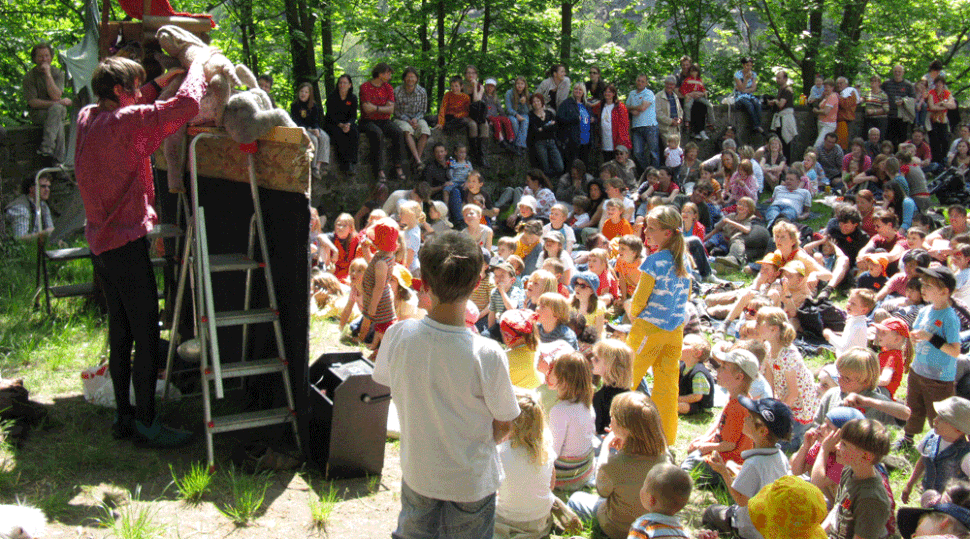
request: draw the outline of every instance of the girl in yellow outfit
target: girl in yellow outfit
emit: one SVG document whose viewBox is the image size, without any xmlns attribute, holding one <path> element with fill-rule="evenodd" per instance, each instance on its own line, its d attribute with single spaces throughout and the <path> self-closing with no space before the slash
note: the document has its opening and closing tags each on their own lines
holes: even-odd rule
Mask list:
<svg viewBox="0 0 970 539">
<path fill-rule="evenodd" d="M 653 368 L 652 398 L 659 412 L 667 440 L 671 443 L 676 440 L 678 416 L 677 407 L 679 388 L 679 360 L 681 356 L 684 326 L 687 316 L 685 307 L 689 299 L 690 283 L 684 263 L 685 245 L 681 231 L 682 219 L 678 211 L 668 205 L 651 209 L 646 219 L 645 240 L 649 249 L 655 251 L 640 265 L 641 275 L 630 304 L 629 315 L 634 322 L 626 343 L 635 351 L 633 387 L 634 391 L 649 368 Z"/>
</svg>

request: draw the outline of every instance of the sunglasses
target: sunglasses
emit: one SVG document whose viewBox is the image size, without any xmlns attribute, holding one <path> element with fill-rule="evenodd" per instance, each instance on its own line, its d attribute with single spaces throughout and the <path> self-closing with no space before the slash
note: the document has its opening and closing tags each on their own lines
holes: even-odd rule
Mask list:
<svg viewBox="0 0 970 539">
<path fill-rule="evenodd" d="M 575 289 L 584 288 L 590 288 L 590 287 L 587 283 L 580 281 L 578 281 L 574 286 Z"/>
<path fill-rule="evenodd" d="M 753 308 L 749 307 L 747 307 L 743 309 L 743 313 L 747 315 L 747 316 L 754 317 L 757 315 L 757 310 Z"/>
</svg>

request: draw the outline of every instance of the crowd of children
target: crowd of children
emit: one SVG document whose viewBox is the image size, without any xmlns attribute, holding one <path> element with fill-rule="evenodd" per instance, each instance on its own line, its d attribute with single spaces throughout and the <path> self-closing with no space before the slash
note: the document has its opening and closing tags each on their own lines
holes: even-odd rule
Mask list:
<svg viewBox="0 0 970 539">
<path fill-rule="evenodd" d="M 799 536 L 783 520 L 813 536 L 879 538 L 936 530 L 964 538 L 970 521 L 970 495 L 955 501 L 947 495 L 970 473 L 970 362 L 961 356 L 961 343 L 970 339 L 970 310 L 961 298 L 970 288 L 970 242 L 964 206 L 949 206 L 950 225 L 930 234 L 931 220 L 916 218 L 902 231 L 903 208 L 890 199 L 879 209 L 867 189 L 836 203 L 834 218 L 818 233 L 798 224 L 824 180 L 814 151 L 795 166 L 783 167 L 777 141 L 759 150 L 725 151 L 720 162 L 682 183 L 683 154 L 671 136 L 665 168 L 644 171 L 640 188 L 629 190 L 610 165 L 597 178 L 576 177 L 587 193 L 559 203 L 543 171 L 530 169 L 524 190 L 508 190 L 493 204 L 479 175 L 457 151 L 439 191 L 420 184 L 356 222 L 349 214 L 338 216 L 333 234 L 316 233 L 315 309 L 340 316 L 341 327 L 376 351 L 375 379 L 390 386 L 401 417 L 403 479 L 400 537 L 432 518 L 414 514 L 415 504 L 443 502 L 437 525 L 451 526 L 449 504 L 487 504 L 468 511 L 494 528 L 495 537 L 545 537 L 555 514 L 578 517 L 611 538 L 685 536 L 677 517 L 694 489 L 723 489 L 732 503 L 707 507 L 700 522 L 706 529 L 749 539 Z M 918 491 L 923 509 L 902 508 L 897 519 L 888 470 L 882 461 L 891 451 L 906 458 L 909 447 L 919 454 L 901 498 L 905 503 Z M 684 416 L 710 417 L 709 429 L 689 443 L 681 461 L 671 450 Z M 739 269 L 756 275 L 751 284 L 739 288 L 714 276 Z M 803 357 L 829 349 L 835 361 L 814 373 Z M 756 203 L 768 177 L 776 195 L 767 206 Z M 907 177 L 900 171 L 879 187 L 885 192 Z M 432 465 L 447 468 L 443 478 L 422 476 Z M 836 293 L 847 297 L 844 311 L 831 301 Z M 458 433 L 475 428 L 475 435 L 459 441 Z M 441 447 L 428 447 L 437 436 L 446 439 Z M 893 443 L 891 429 L 903 431 Z"/>
</svg>

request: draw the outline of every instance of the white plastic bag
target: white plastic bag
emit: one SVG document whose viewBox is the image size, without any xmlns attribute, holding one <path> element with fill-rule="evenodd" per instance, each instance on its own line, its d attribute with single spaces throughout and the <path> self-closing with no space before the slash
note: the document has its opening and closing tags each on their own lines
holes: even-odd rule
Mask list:
<svg viewBox="0 0 970 539">
<path fill-rule="evenodd" d="M 113 384 L 108 371 L 108 364 L 87 368 L 81 373 L 84 397 L 86 401 L 96 405 L 112 408 L 116 408 Z M 180 400 L 181 393 L 176 386 L 170 385 L 169 394 L 169 400 Z M 156 380 L 156 398 L 161 398 L 164 394 L 165 384 L 164 380 Z M 129 385 L 130 399 L 133 403 L 135 398 L 133 385 Z"/>
</svg>

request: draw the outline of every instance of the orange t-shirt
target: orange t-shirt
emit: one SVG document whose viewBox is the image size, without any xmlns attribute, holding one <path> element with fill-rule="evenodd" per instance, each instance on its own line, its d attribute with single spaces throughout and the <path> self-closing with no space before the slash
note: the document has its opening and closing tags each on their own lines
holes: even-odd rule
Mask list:
<svg viewBox="0 0 970 539">
<path fill-rule="evenodd" d="M 741 452 L 753 448 L 753 441 L 746 435 L 742 431 L 744 420 L 749 413 L 747 409 L 742 406 L 736 398 L 732 397 L 724 408 L 718 420 L 718 426 L 712 441 L 717 442 L 732 442 L 736 444 L 735 450 L 720 453 L 725 462 L 730 460 L 742 465 L 744 460 L 741 456 Z"/>
<path fill-rule="evenodd" d="M 619 222 L 615 223 L 607 218 L 602 230 L 602 234 L 609 240 L 611 240 L 615 237 L 629 234 L 633 234 L 633 229 L 630 223 L 625 219 L 621 218 Z"/>
<path fill-rule="evenodd" d="M 636 289 L 641 273 L 637 264 L 626 263 L 623 259 L 618 257 L 614 268 L 620 280 L 620 286 L 625 287 L 627 297 L 632 296 Z"/>
</svg>

